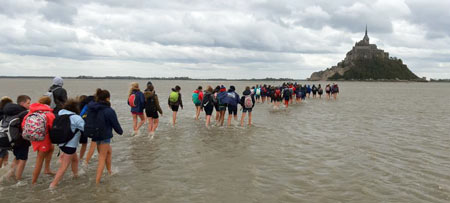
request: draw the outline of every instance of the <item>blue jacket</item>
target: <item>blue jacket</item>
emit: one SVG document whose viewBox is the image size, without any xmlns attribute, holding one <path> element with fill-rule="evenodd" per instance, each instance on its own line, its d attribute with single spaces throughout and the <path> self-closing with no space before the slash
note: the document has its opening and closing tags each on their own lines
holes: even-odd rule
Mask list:
<svg viewBox="0 0 450 203">
<path fill-rule="evenodd" d="M 115 132 L 121 135 L 123 134 L 123 131 L 119 122 L 115 111 L 111 108 L 109 103 L 99 102 L 92 102 L 88 104 L 88 108 L 87 115 L 90 115 L 90 113 L 94 113 L 95 115 L 97 112 L 97 116 L 103 116 L 103 117 L 105 121 L 105 126 L 98 126 L 104 128 L 106 133 L 103 138 L 105 139 L 109 139 L 113 137 L 112 130 L 114 129 Z M 104 124 L 98 123 L 93 124 L 96 125 L 102 125 Z M 92 140 L 95 141 L 99 141 L 97 140 Z"/>
<path fill-rule="evenodd" d="M 230 90 L 227 93 L 226 98 L 225 96 L 223 102 L 231 106 L 237 106 L 238 103 L 240 103 L 240 99 L 239 95 L 234 91 Z"/>
<path fill-rule="evenodd" d="M 135 91 L 131 92 L 136 95 L 136 103 L 137 103 L 136 107 L 132 107 L 131 110 L 131 112 L 142 113 L 144 111 L 145 105 L 145 98 L 144 94 L 140 91 L 133 90 Z"/>
<path fill-rule="evenodd" d="M 65 145 L 66 147 L 77 148 L 81 136 L 81 132 L 79 131 L 84 131 L 84 125 L 85 123 L 81 116 L 77 115 L 75 113 L 64 109 L 63 109 L 58 112 L 58 115 L 61 115 L 74 114 L 76 115 L 74 115 L 70 116 L 71 126 L 72 133 L 73 131 L 74 133 L 77 128 L 79 130 L 71 140 Z M 64 144 L 60 144 L 59 146 L 64 146 Z"/>
</svg>

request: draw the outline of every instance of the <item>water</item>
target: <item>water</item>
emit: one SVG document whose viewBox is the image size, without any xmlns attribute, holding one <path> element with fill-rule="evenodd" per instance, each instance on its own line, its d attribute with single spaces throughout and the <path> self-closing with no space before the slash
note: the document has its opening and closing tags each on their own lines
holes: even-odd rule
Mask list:
<svg viewBox="0 0 450 203">
<path fill-rule="evenodd" d="M 382 83 L 340 82 L 341 93 L 337 101 L 310 99 L 301 104 L 277 111 L 272 110 L 271 105 L 257 105 L 253 112 L 254 127 L 220 127 L 204 128 L 204 113 L 201 121 L 194 121 L 194 107 L 191 101 L 191 91 L 200 85 L 224 83 L 228 87 L 232 82 L 240 92 L 252 82 L 154 81 L 164 113 L 160 120 L 160 125 L 155 136 L 151 138 L 144 133 L 146 129 L 142 129 L 142 136 L 131 137 L 131 117 L 126 102 L 129 80 L 64 80 L 70 97 L 93 93 L 96 87 L 106 88 L 112 92 L 112 104 L 125 131 L 125 136 L 115 136 L 112 144 L 113 152 L 113 175 L 109 178 L 105 173 L 100 186 L 95 185 L 96 156 L 90 166 L 78 179 L 72 180 L 69 170 L 57 189 L 53 191 L 47 189 L 53 177 L 41 175 L 35 188 L 30 186 L 36 153 L 31 152 L 24 174 L 24 180 L 18 183 L 9 179 L 0 184 L 0 203 L 41 201 L 60 202 L 450 202 L 450 126 L 450 83 Z M 14 98 L 21 93 L 30 95 L 34 101 L 48 88 L 50 81 L 41 79 L 0 79 L 0 95 L 8 95 Z M 177 84 L 181 85 L 185 109 L 179 112 L 178 124 L 174 129 L 170 125 L 171 113 L 166 105 L 170 88 Z M 52 169 L 57 171 L 56 161 L 52 161 Z M 147 81 L 139 81 L 142 86 Z"/>
</svg>

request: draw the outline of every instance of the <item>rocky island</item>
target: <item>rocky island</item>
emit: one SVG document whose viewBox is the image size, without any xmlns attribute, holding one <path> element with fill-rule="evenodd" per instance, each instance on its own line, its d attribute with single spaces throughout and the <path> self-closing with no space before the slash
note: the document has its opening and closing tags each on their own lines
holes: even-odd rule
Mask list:
<svg viewBox="0 0 450 203">
<path fill-rule="evenodd" d="M 346 55 L 345 59 L 340 62 L 336 65 L 323 71 L 315 72 L 312 74 L 308 80 L 316 81 L 321 80 L 387 80 L 392 81 L 396 80 L 409 81 L 417 81 L 422 80 L 408 69 L 407 65 L 403 64 L 402 60 L 394 57 L 389 57 L 389 53 L 377 48 L 376 44 L 370 44 L 369 38 L 367 32 L 367 25 L 366 27 L 365 36 L 361 41 L 357 42 L 353 48 Z"/>
</svg>

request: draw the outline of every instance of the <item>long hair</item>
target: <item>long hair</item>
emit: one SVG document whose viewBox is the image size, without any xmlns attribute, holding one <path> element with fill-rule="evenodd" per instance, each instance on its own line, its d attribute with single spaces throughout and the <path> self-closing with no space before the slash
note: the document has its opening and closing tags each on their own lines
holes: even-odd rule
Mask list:
<svg viewBox="0 0 450 203">
<path fill-rule="evenodd" d="M 67 110 L 75 113 L 78 114 L 80 113 L 79 102 L 78 100 L 74 99 L 68 99 L 65 103 L 63 107 L 63 109 L 66 109 Z"/>
<path fill-rule="evenodd" d="M 134 82 L 130 84 L 131 87 L 130 88 L 128 97 L 129 96 L 131 95 L 133 91 L 140 91 L 139 86 L 140 85 L 136 82 Z"/>
<path fill-rule="evenodd" d="M 110 98 L 110 92 L 107 90 L 103 90 L 99 88 L 96 91 L 95 97 L 95 101 L 98 102 L 107 102 L 107 99 Z"/>
</svg>

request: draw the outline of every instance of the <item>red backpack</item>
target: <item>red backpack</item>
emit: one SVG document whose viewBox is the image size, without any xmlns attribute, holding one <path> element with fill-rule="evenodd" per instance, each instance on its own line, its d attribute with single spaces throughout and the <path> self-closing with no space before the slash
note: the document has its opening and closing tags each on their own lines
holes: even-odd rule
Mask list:
<svg viewBox="0 0 450 203">
<path fill-rule="evenodd" d="M 276 89 L 275 91 L 275 95 L 276 97 L 280 97 L 281 96 L 281 92 L 280 89 Z"/>
<path fill-rule="evenodd" d="M 128 99 L 128 105 L 132 107 L 133 108 L 137 106 L 136 103 L 136 96 L 134 93 L 130 95 Z"/>
</svg>

